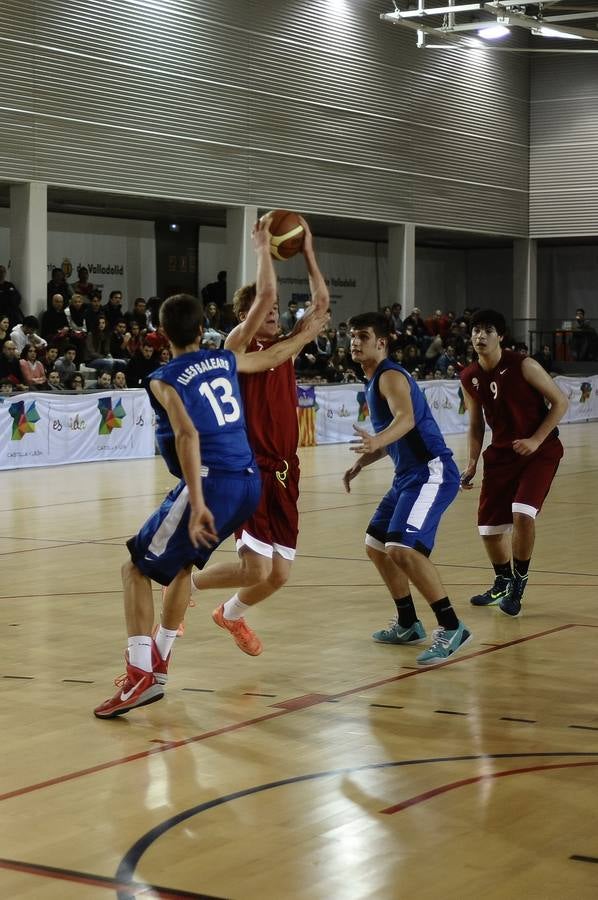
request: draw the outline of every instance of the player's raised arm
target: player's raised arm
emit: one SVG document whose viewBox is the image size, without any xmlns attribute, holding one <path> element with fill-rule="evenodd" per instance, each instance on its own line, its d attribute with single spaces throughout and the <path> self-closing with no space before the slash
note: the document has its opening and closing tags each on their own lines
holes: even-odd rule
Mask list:
<svg viewBox="0 0 598 900">
<path fill-rule="evenodd" d="M 306 344 L 314 340 L 327 320 L 328 314 L 324 316 L 310 316 L 307 322 L 287 337 L 272 344 L 269 348 L 249 353 L 242 352 L 236 354 L 237 360 L 237 368 L 239 373 L 253 373 L 275 368 L 288 359 L 295 356 L 302 348 Z"/>
<path fill-rule="evenodd" d="M 201 463 L 199 435 L 178 394 L 174 388 L 162 381 L 153 378 L 150 382 L 150 389 L 158 401 L 165 410 L 173 430 L 177 455 L 187 487 L 191 512 L 189 523 L 189 534 L 194 547 L 201 545 L 209 547 L 219 539 L 215 531 L 214 519 L 204 500 L 201 479 Z"/>
<path fill-rule="evenodd" d="M 266 215 L 254 224 L 252 232 L 254 247 L 257 257 L 257 272 L 255 288 L 256 292 L 255 299 L 243 319 L 228 335 L 225 342 L 225 348 L 240 353 L 244 352 L 264 319 L 277 302 L 277 282 L 270 249 L 271 234 L 269 228 L 269 219 Z"/>
<path fill-rule="evenodd" d="M 513 448 L 519 455 L 529 455 L 535 452 L 549 435 L 556 427 L 568 409 L 568 400 L 548 373 L 540 366 L 538 362 L 528 357 L 523 361 L 521 369 L 524 379 L 550 402 L 550 410 L 542 422 L 531 437 L 526 439 L 518 439 L 513 442 Z"/>
<path fill-rule="evenodd" d="M 304 229 L 304 240 L 302 250 L 307 266 L 310 289 L 314 310 L 316 315 L 320 316 L 326 313 L 329 308 L 329 292 L 324 278 L 319 268 L 313 245 L 313 237 L 307 221 L 299 215 L 299 219 Z"/>
<path fill-rule="evenodd" d="M 480 454 L 482 449 L 485 430 L 485 423 L 481 404 L 476 401 L 469 393 L 461 384 L 465 404 L 469 417 L 468 435 L 467 439 L 468 449 L 468 462 L 466 467 L 461 474 L 461 487 L 464 489 L 469 489 L 474 486 L 471 483 L 475 475 Z"/>
</svg>

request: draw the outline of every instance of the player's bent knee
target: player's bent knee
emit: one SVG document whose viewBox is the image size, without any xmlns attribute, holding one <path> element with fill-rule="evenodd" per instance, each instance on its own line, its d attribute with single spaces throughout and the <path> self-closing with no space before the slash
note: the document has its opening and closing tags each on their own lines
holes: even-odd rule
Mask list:
<svg viewBox="0 0 598 900">
<path fill-rule="evenodd" d="M 265 580 L 270 577 L 272 570 L 272 560 L 266 557 L 250 554 L 244 554 L 241 559 L 241 587 L 249 587 Z"/>
<path fill-rule="evenodd" d="M 413 549 L 397 545 L 387 545 L 386 550 L 388 555 L 399 568 L 404 569 L 408 568 L 414 559 L 414 554 L 417 553 Z"/>
</svg>

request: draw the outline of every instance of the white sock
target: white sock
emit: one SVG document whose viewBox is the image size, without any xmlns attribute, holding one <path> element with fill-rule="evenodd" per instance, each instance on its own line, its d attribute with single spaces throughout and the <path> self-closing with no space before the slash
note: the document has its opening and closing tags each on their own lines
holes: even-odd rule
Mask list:
<svg viewBox="0 0 598 900">
<path fill-rule="evenodd" d="M 166 629 L 161 624 L 154 639 L 162 660 L 165 660 L 171 651 L 173 645 L 177 635 L 177 629 L 173 630 Z"/>
<path fill-rule="evenodd" d="M 251 608 L 251 606 L 244 603 L 239 599 L 238 594 L 236 594 L 226 602 L 225 601 L 223 613 L 226 620 L 237 620 L 245 616 L 245 615 Z"/>
<path fill-rule="evenodd" d="M 151 657 L 152 643 L 152 638 L 148 635 L 137 635 L 128 637 L 128 649 L 129 663 L 133 666 L 147 672 L 152 672 L 152 661 Z"/>
</svg>

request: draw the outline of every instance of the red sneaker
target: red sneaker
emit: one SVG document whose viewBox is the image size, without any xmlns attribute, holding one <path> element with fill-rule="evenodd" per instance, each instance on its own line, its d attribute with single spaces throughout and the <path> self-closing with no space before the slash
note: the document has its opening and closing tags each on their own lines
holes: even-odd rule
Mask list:
<svg viewBox="0 0 598 900">
<path fill-rule="evenodd" d="M 222 604 L 212 612 L 213 621 L 220 627 L 229 631 L 232 635 L 238 647 L 247 654 L 253 656 L 259 656 L 262 652 L 263 646 L 259 638 L 247 624 L 244 618 L 236 620 L 227 620 L 224 616 L 224 604 Z"/>
<path fill-rule="evenodd" d="M 127 663 L 125 675 L 121 676 L 115 680 L 118 690 L 114 696 L 104 702 L 94 709 L 94 715 L 99 718 L 110 718 L 126 713 L 134 708 L 143 706 L 160 700 L 164 695 L 163 687 L 158 682 L 153 673 L 141 670 Z"/>
</svg>

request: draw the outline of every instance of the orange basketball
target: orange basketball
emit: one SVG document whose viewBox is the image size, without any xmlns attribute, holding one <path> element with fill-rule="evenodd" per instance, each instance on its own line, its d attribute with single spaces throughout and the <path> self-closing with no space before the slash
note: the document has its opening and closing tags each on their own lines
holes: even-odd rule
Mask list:
<svg viewBox="0 0 598 900">
<path fill-rule="evenodd" d="M 304 229 L 297 214 L 290 210 L 276 209 L 265 215 L 270 217 L 269 227 L 271 235 L 271 241 L 270 248 L 272 256 L 280 260 L 284 260 L 293 256 L 302 249 L 304 237 Z"/>
</svg>

